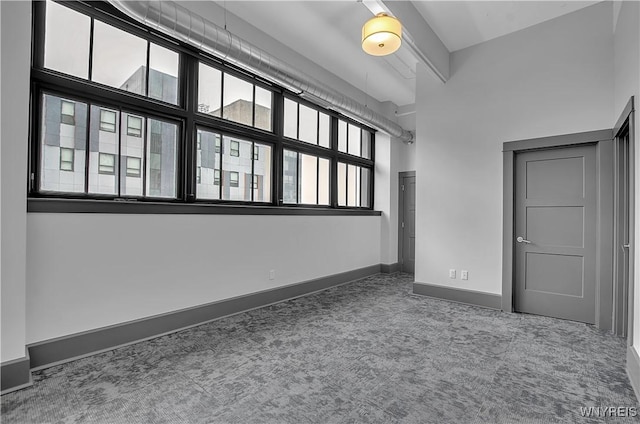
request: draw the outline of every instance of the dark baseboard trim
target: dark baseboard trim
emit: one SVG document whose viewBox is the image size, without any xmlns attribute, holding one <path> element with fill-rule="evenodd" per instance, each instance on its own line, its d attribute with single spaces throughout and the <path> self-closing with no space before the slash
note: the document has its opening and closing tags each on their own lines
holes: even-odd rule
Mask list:
<svg viewBox="0 0 640 424">
<path fill-rule="evenodd" d="M 635 392 L 638 402 L 640 402 L 640 357 L 633 346 L 628 346 L 627 353 L 627 365 L 626 369 L 632 386 Z"/>
<path fill-rule="evenodd" d="M 4 395 L 5 394 L 17 390 L 31 386 L 33 384 L 30 371 L 30 359 L 27 352 L 26 357 L 4 362 L 0 365 L 0 377 L 1 385 L 0 394 Z"/>
<path fill-rule="evenodd" d="M 380 267 L 380 272 L 382 273 L 389 274 L 394 273 L 399 271 L 399 263 L 394 263 L 392 264 L 381 264 Z"/>
<path fill-rule="evenodd" d="M 501 296 L 496 294 L 475 291 L 471 290 L 447 287 L 415 282 L 413 284 L 413 293 L 440 299 L 477 306 L 493 309 L 501 310 Z"/>
<path fill-rule="evenodd" d="M 31 362 L 31 369 L 40 369 L 77 359 L 123 346 L 188 328 L 221 318 L 320 291 L 366 277 L 380 273 L 381 265 L 374 265 L 368 267 L 294 284 L 219 301 L 204 305 L 97 329 L 36 343 L 28 346 Z"/>
</svg>

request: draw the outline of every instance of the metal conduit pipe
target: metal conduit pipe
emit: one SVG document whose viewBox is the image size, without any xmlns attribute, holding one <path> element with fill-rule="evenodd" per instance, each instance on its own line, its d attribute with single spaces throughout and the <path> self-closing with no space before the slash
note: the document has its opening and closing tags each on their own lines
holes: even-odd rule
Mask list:
<svg viewBox="0 0 640 424">
<path fill-rule="evenodd" d="M 110 0 L 109 2 L 117 9 L 141 23 L 164 33 L 233 64 L 249 70 L 258 75 L 279 85 L 300 91 L 302 96 L 317 100 L 328 105 L 339 112 L 365 123 L 405 142 L 411 143 L 414 139 L 413 134 L 389 119 L 375 112 L 356 101 L 271 55 L 200 16 L 173 1 L 156 0 L 144 1 Z"/>
</svg>

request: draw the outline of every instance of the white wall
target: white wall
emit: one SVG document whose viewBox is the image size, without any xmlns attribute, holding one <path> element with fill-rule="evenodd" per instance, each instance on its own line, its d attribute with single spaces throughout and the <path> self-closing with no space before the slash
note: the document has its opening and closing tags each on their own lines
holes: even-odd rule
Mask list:
<svg viewBox="0 0 640 424">
<path fill-rule="evenodd" d="M 635 207 L 635 276 L 633 284 L 635 288 L 634 321 L 634 346 L 640 353 L 640 261 L 638 253 L 640 248 L 640 121 L 637 109 L 640 98 L 640 3 L 633 1 L 624 1 L 614 3 L 614 10 L 619 9 L 615 22 L 614 45 L 614 115 L 615 119 L 619 118 L 631 96 L 635 96 L 635 131 L 635 198 L 636 202 Z"/>
<path fill-rule="evenodd" d="M 2 167 L 1 171 L 2 291 L 2 361 L 23 357 L 26 344 L 232 297 L 352 270 L 380 263 L 380 216 L 252 216 L 60 214 L 26 213 L 26 192 L 31 10 L 31 2 L 0 2 L 2 9 Z M 326 78 L 349 91 L 333 74 Z M 268 277 L 270 269 L 276 270 L 276 279 L 271 281 Z"/>
<path fill-rule="evenodd" d="M 620 10 L 616 23 L 615 30 L 615 112 L 616 119 L 620 115 L 630 96 L 635 96 L 635 159 L 635 244 L 634 313 L 634 334 L 633 338 L 636 351 L 640 353 L 640 209 L 640 114 L 637 109 L 640 102 L 640 3 L 632 1 L 618 2 Z"/>
<path fill-rule="evenodd" d="M 450 80 L 444 85 L 437 85 L 423 67 L 418 69 L 416 166 L 417 178 L 416 281 L 495 293 L 501 293 L 502 242 L 502 143 L 520 139 L 611 128 L 613 119 L 613 64 L 612 5 L 604 2 L 568 15 L 453 53 Z M 448 279 L 448 268 L 469 270 L 469 281 Z"/>
<path fill-rule="evenodd" d="M 397 204 L 397 189 L 393 190 L 394 174 L 397 186 L 397 167 L 393 160 L 392 153 L 392 147 L 395 143 L 388 135 L 377 133 L 375 137 L 375 152 L 376 164 L 375 168 L 374 201 L 374 208 L 382 213 L 380 221 L 380 232 L 381 236 L 380 251 L 380 259 L 382 264 L 392 264 L 397 262 L 397 241 L 394 242 L 393 235 L 397 240 L 397 228 L 394 230 L 394 225 L 397 226 L 397 208 L 393 202 L 391 193 L 395 191 Z"/>
<path fill-rule="evenodd" d="M 25 313 L 26 231 L 26 201 L 28 120 L 31 24 L 31 2 L 10 2 L 4 1 L 0 3 L 1 17 L 1 84 L 2 89 L 0 134 L 1 140 L 1 209 L 0 228 L 2 236 L 1 241 L 0 272 L 1 296 L 1 326 L 2 338 L 0 360 L 4 362 L 25 356 Z"/>
<path fill-rule="evenodd" d="M 53 214 L 36 213 L 28 215 L 28 238 L 27 343 L 31 343 L 259 291 L 352 270 L 380 263 L 380 218 L 376 216 L 364 217 L 326 216 L 134 215 L 73 214 Z M 268 280 L 270 269 L 276 271 L 276 280 Z"/>
</svg>

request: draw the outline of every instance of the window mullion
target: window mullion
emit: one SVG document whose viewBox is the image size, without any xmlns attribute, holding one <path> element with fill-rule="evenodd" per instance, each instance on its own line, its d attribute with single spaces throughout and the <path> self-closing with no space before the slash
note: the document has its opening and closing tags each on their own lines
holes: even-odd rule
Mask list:
<svg viewBox="0 0 640 424">
<path fill-rule="evenodd" d="M 84 189 L 85 194 L 89 194 L 89 185 L 91 149 L 91 127 L 90 129 L 91 121 L 91 113 L 92 109 L 90 103 L 87 103 L 86 110 L 86 127 L 85 146 L 86 150 L 85 155 L 85 191 Z"/>
<path fill-rule="evenodd" d="M 122 135 L 123 115 L 122 109 L 118 109 L 119 117 L 118 121 L 120 125 L 115 128 L 118 140 L 118 148 L 117 161 L 115 162 L 118 166 L 117 172 L 115 169 L 115 175 L 117 179 L 117 197 L 122 197 L 122 174 L 123 166 L 122 143 Z"/>
<path fill-rule="evenodd" d="M 144 117 L 144 137 L 142 141 L 143 142 L 143 146 L 142 173 L 142 189 L 143 197 L 147 197 L 147 177 L 148 179 L 147 171 L 148 159 L 149 153 L 148 155 L 149 148 L 148 144 L 150 137 L 149 138 L 148 127 L 149 127 L 148 122 L 149 121 L 148 117 Z"/>
<path fill-rule="evenodd" d="M 93 59 L 94 37 L 94 18 L 91 18 L 90 23 L 90 28 L 89 51 L 89 62 L 88 67 L 89 65 L 88 74 L 88 80 L 92 82 L 93 66 Z"/>
<path fill-rule="evenodd" d="M 316 200 L 316 204 L 319 204 L 319 191 L 320 183 L 320 159 L 317 155 L 316 158 L 316 194 L 315 198 Z"/>
<path fill-rule="evenodd" d="M 151 43 L 148 39 L 147 42 L 146 60 L 145 79 L 145 90 L 144 95 L 149 98 L 149 90 L 150 84 L 149 80 L 150 76 L 150 51 Z"/>
<path fill-rule="evenodd" d="M 180 61 L 182 71 L 178 73 L 186 80 L 181 86 L 182 92 L 180 96 L 187 112 L 182 133 L 182 160 L 178 163 L 182 163 L 182 172 L 179 174 L 182 180 L 182 184 L 180 184 L 184 191 L 180 196 L 187 202 L 194 202 L 196 199 L 196 191 L 197 185 L 196 178 L 197 156 L 196 139 L 197 141 L 197 128 L 195 122 L 195 114 L 197 110 L 197 81 L 198 73 L 196 64 L 199 63 L 194 59 L 183 56 L 184 60 Z"/>
<path fill-rule="evenodd" d="M 330 128 L 330 143 L 332 151 L 331 169 L 330 176 L 330 203 L 331 207 L 336 208 L 338 205 L 338 159 L 337 155 L 338 147 L 338 117 L 332 116 L 330 120 L 331 123 Z"/>
</svg>

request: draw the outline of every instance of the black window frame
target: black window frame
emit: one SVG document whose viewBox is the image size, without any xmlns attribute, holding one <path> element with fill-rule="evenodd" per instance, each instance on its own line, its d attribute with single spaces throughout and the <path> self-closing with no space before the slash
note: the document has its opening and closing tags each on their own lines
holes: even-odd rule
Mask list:
<svg viewBox="0 0 640 424">
<path fill-rule="evenodd" d="M 62 99 L 61 102 L 60 109 L 61 107 L 61 123 L 71 125 L 75 125 L 75 106 L 76 104 L 77 103 Z M 68 114 L 64 113 L 64 105 L 66 104 L 71 105 L 73 110 L 73 114 Z"/>
<path fill-rule="evenodd" d="M 375 131 L 369 127 L 336 112 L 319 106 L 304 98 L 225 61 L 136 22 L 105 2 L 67 2 L 53 1 L 90 17 L 92 21 L 96 19 L 146 40 L 149 47 L 153 43 L 179 53 L 179 72 L 177 105 L 149 97 L 148 78 L 145 96 L 110 87 L 91 81 L 91 71 L 85 79 L 44 68 L 44 26 L 46 2 L 33 2 L 32 98 L 31 127 L 30 183 L 28 190 L 28 211 L 47 210 L 54 203 L 56 211 L 69 212 L 88 209 L 97 212 L 104 210 L 127 213 L 131 210 L 161 210 L 165 213 L 183 213 L 188 210 L 198 213 L 226 213 L 224 207 L 230 205 L 251 207 L 255 205 L 268 206 L 276 213 L 284 207 L 291 213 L 336 214 L 380 214 L 373 210 L 375 151 Z M 89 109 L 93 104 L 110 107 L 121 112 L 140 114 L 147 121 L 151 116 L 178 124 L 176 198 L 137 197 L 138 204 L 152 202 L 149 208 L 122 204 L 106 207 L 104 201 L 118 200 L 121 196 L 80 193 L 39 191 L 41 150 L 40 139 L 42 112 L 39 106 L 44 93 L 56 95 L 66 99 L 86 102 Z M 196 153 L 197 127 L 204 127 L 220 135 L 220 150 L 224 150 L 222 140 L 223 135 L 271 145 L 271 190 L 269 202 L 242 202 L 217 199 L 218 200 L 196 199 L 197 172 Z M 271 129 L 267 130 L 238 123 L 198 111 L 198 67 L 200 62 L 221 71 L 221 80 L 226 72 L 253 85 L 252 125 L 256 124 L 256 86 L 271 92 Z M 284 204 L 282 200 L 282 154 L 285 149 L 327 158 L 330 162 L 330 205 Z M 329 147 L 283 137 L 283 107 L 285 98 L 316 110 L 318 126 L 321 112 L 330 118 Z M 371 206 L 358 208 L 339 206 L 337 200 L 337 161 L 370 168 L 369 197 Z M 349 122 L 370 133 L 370 158 L 364 158 L 337 151 L 337 119 Z M 81 206 L 76 202 L 64 201 L 82 199 L 87 206 Z M 115 131 L 122 133 L 118 126 L 121 116 L 116 121 Z M 222 89 L 220 107 L 223 108 L 224 89 Z M 145 167 L 146 151 L 140 165 Z M 116 154 L 116 165 L 123 157 Z M 169 212 L 171 205 L 176 206 L 175 212 Z M 327 210 L 308 212 L 310 208 Z M 188 208 L 194 202 L 199 208 Z M 149 130 L 143 125 L 144 134 Z M 253 159 L 256 154 L 254 143 Z M 160 203 L 168 205 L 161 208 Z"/>
<path fill-rule="evenodd" d="M 97 161 L 98 169 L 98 174 L 103 175 L 116 175 L 117 158 L 117 154 L 102 152 L 98 152 L 98 163 Z M 110 157 L 113 161 L 113 165 L 110 165 L 111 170 L 103 170 L 102 166 L 108 166 L 102 164 L 102 157 L 106 158 Z"/>
<path fill-rule="evenodd" d="M 228 171 L 229 185 L 229 187 L 238 188 L 239 186 L 240 173 L 237 171 Z M 234 178 L 231 177 L 233 176 Z"/>
<path fill-rule="evenodd" d="M 60 150 L 60 154 L 59 167 L 60 171 L 70 172 L 74 172 L 75 153 L 75 149 L 71 148 L 63 147 L 61 145 Z M 67 161 L 68 160 L 63 160 L 63 151 L 67 151 L 71 153 L 71 160 Z M 63 169 L 63 163 L 70 163 L 70 169 Z"/>
<path fill-rule="evenodd" d="M 143 118 L 139 116 L 127 114 L 127 130 L 126 135 L 141 138 L 143 133 L 143 126 L 144 128 L 143 122 Z M 136 128 L 130 126 L 130 121 L 132 118 L 140 121 L 140 128 Z M 132 128 L 135 130 L 139 130 L 139 132 L 132 132 L 131 130 Z"/>
<path fill-rule="evenodd" d="M 142 169 L 143 159 L 138 157 L 131 156 L 127 156 L 126 159 L 126 165 L 125 176 L 128 177 L 137 178 L 141 178 L 142 176 Z M 129 163 L 130 159 L 137 159 L 139 164 L 138 168 L 130 168 Z M 137 170 L 137 172 L 130 172 L 130 170 Z"/>
<path fill-rule="evenodd" d="M 99 112 L 99 127 L 100 131 L 110 132 L 115 133 L 117 129 L 118 112 L 109 109 L 105 109 L 101 108 Z M 113 123 L 109 122 L 103 120 L 103 116 L 107 114 L 113 114 Z M 109 125 L 109 127 L 105 128 L 105 124 Z M 111 125 L 113 126 L 111 129 Z"/>
<path fill-rule="evenodd" d="M 232 139 L 231 141 L 230 139 L 230 153 L 229 151 L 230 156 L 235 157 L 240 157 L 240 144 L 238 140 L 236 140 Z"/>
</svg>

